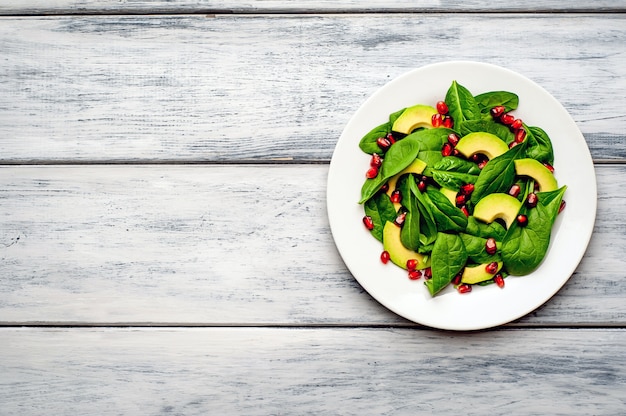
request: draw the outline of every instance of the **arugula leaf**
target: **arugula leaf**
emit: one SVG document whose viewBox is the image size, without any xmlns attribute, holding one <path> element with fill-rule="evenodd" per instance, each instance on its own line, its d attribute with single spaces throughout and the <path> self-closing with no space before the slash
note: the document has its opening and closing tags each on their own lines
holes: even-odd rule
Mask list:
<svg viewBox="0 0 626 416">
<path fill-rule="evenodd" d="M 467 218 L 463 212 L 457 207 L 452 204 L 447 197 L 438 190 L 433 188 L 429 188 L 426 193 L 427 197 L 430 202 L 430 210 L 432 213 L 438 231 L 445 232 L 459 232 L 464 230 L 467 225 Z"/>
<path fill-rule="evenodd" d="M 462 270 L 466 263 L 468 256 L 462 240 L 460 236 L 456 234 L 438 233 L 432 252 L 431 261 L 432 278 L 425 282 L 431 296 L 434 296 L 449 284 L 456 275 Z"/>
<path fill-rule="evenodd" d="M 512 224 L 504 238 L 501 249 L 503 261 L 507 271 L 513 275 L 525 275 L 530 273 L 539 266 L 547 252 L 550 242 L 552 227 L 557 217 L 561 201 L 566 189 L 566 185 L 554 191 L 537 193 L 538 203 L 533 209 L 523 205 L 519 213 L 527 216 L 528 222 L 526 226 L 520 226 L 516 221 Z"/>
<path fill-rule="evenodd" d="M 519 97 L 514 93 L 506 91 L 493 91 L 489 92 L 483 93 L 474 97 L 480 111 L 484 118 L 491 118 L 490 109 L 496 106 L 504 106 L 506 112 L 511 111 L 517 108 L 519 104 Z"/>
<path fill-rule="evenodd" d="M 473 96 L 469 90 L 455 81 L 453 81 L 446 94 L 445 99 L 449 109 L 449 113 L 453 120 L 455 125 L 457 128 L 463 124 L 466 120 L 477 120 L 481 118 L 480 110 Z"/>
<path fill-rule="evenodd" d="M 383 228 L 387 221 L 394 221 L 397 215 L 396 210 L 388 195 L 385 193 L 381 193 L 376 195 L 372 198 L 365 202 L 364 207 L 365 214 L 371 217 L 374 225 L 374 227 L 371 231 L 372 235 L 378 240 L 382 242 L 383 238 Z"/>
</svg>

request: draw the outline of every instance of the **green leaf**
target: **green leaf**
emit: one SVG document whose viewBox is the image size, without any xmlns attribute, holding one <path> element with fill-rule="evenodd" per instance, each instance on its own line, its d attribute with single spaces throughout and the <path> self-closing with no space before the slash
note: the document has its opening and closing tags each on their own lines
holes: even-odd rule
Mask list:
<svg viewBox="0 0 626 416">
<path fill-rule="evenodd" d="M 480 110 L 473 96 L 469 90 L 455 81 L 453 81 L 446 94 L 445 99 L 449 109 L 449 114 L 453 119 L 454 123 L 457 128 L 462 125 L 462 123 L 468 120 L 477 120 L 481 118 Z"/>
<path fill-rule="evenodd" d="M 475 100 L 484 118 L 491 118 L 490 109 L 496 106 L 504 106 L 506 112 L 514 110 L 519 106 L 519 97 L 514 93 L 506 91 L 491 91 L 475 96 Z"/>
<path fill-rule="evenodd" d="M 554 158 L 552 143 L 547 133 L 542 128 L 523 125 L 527 133 L 525 140 L 528 144 L 526 152 L 526 157 L 533 158 L 543 163 L 553 164 Z"/>
<path fill-rule="evenodd" d="M 475 132 L 485 132 L 493 134 L 501 139 L 508 144 L 515 140 L 515 134 L 506 126 L 491 120 L 469 120 L 463 123 L 460 128 L 460 132 L 462 136 Z"/>
<path fill-rule="evenodd" d="M 489 161 L 482 170 L 475 184 L 475 188 L 470 200 L 474 205 L 485 196 L 492 193 L 505 192 L 511 187 L 515 180 L 515 171 L 514 160 L 525 156 L 525 142 L 512 148 L 505 153 Z"/>
<path fill-rule="evenodd" d="M 361 139 L 359 143 L 359 148 L 364 152 L 370 154 L 377 153 L 382 155 L 386 152 L 377 145 L 377 140 L 382 137 L 386 137 L 391 132 L 392 126 L 396 119 L 403 113 L 405 109 L 402 109 L 389 115 L 389 121 L 374 128 Z"/>
<path fill-rule="evenodd" d="M 468 261 L 470 261 L 477 264 L 488 263 L 501 260 L 500 256 L 498 253 L 491 255 L 486 252 L 485 246 L 487 238 L 479 237 L 464 233 L 460 233 L 460 234 L 468 255 Z M 497 243 L 498 248 L 502 243 Z"/>
<path fill-rule="evenodd" d="M 371 231 L 372 235 L 382 243 L 383 229 L 387 221 L 394 221 L 397 215 L 396 210 L 388 195 L 385 193 L 380 193 L 365 202 L 364 207 L 365 214 L 371 217 L 375 226 Z"/>
<path fill-rule="evenodd" d="M 524 204 L 519 213 L 527 216 L 528 222 L 526 226 L 520 226 L 516 221 L 512 224 L 503 240 L 501 249 L 503 261 L 507 271 L 513 275 L 527 275 L 537 268 L 544 258 L 548 249 L 550 242 L 552 227 L 557 217 L 561 201 L 566 189 L 566 185 L 554 191 L 537 193 L 538 202 L 535 208 L 529 208 Z"/>
<path fill-rule="evenodd" d="M 451 189 L 458 191 L 462 185 L 469 183 L 475 183 L 481 171 L 476 164 L 464 159 L 456 157 L 444 157 L 430 169 L 426 171 L 426 174 L 432 177 L 439 186 Z"/>
<path fill-rule="evenodd" d="M 463 212 L 449 201 L 449 199 L 438 190 L 433 188 L 427 190 L 426 194 L 430 203 L 430 211 L 432 212 L 438 232 L 459 232 L 464 230 L 467 225 L 467 218 Z"/>
<path fill-rule="evenodd" d="M 452 280 L 463 268 L 467 261 L 467 253 L 460 236 L 456 234 L 438 233 L 432 252 L 431 261 L 432 278 L 425 282 L 431 296 L 434 296 L 449 284 Z"/>
<path fill-rule="evenodd" d="M 420 212 L 420 242 L 423 247 L 429 246 L 434 243 L 437 237 L 437 229 L 434 217 L 430 209 L 430 202 L 427 197 L 418 188 L 414 178 L 412 176 L 410 184 L 410 188 L 418 203 L 418 208 Z"/>
<path fill-rule="evenodd" d="M 485 238 L 494 237 L 497 241 L 501 241 L 504 237 L 507 231 L 505 227 L 501 224 L 497 222 L 493 222 L 490 224 L 486 224 L 472 216 L 471 215 L 468 219 L 466 228 L 464 233 L 470 234 L 474 236 Z"/>
<path fill-rule="evenodd" d="M 411 140 L 418 142 L 420 147 L 420 151 L 441 151 L 443 144 L 447 142 L 447 138 L 449 134 L 454 132 L 453 130 L 445 128 L 433 128 L 429 129 L 425 129 L 416 131 L 406 136 L 406 137 L 400 141 Z"/>
</svg>

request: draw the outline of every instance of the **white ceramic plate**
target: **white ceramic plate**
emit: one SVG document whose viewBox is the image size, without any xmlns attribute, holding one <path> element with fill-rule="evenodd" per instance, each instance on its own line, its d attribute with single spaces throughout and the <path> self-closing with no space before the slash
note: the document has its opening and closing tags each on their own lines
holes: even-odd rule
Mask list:
<svg viewBox="0 0 626 416">
<path fill-rule="evenodd" d="M 328 175 L 327 206 L 331 230 L 337 247 L 346 265 L 358 282 L 378 301 L 392 311 L 414 322 L 436 328 L 452 330 L 474 330 L 494 327 L 522 317 L 545 303 L 567 282 L 585 253 L 594 226 L 597 198 L 595 174 L 592 160 L 584 138 L 571 117 L 559 102 L 540 86 L 515 72 L 493 65 L 474 62 L 445 62 L 416 69 L 394 79 L 371 96 L 355 113 L 345 128 L 335 148 Z M 429 104 L 433 106 L 444 97 L 453 79 L 467 88 L 475 95 L 488 91 L 505 90 L 518 94 L 520 101 L 519 108 L 512 113 L 529 125 L 542 127 L 552 139 L 555 157 L 555 175 L 560 185 L 568 185 L 564 198 L 567 203 L 566 209 L 560 214 L 553 228 L 551 245 L 542 264 L 531 274 L 523 277 L 509 276 L 503 289 L 496 285 L 478 286 L 469 294 L 459 294 L 451 285 L 432 299 L 422 280 L 412 281 L 408 279 L 406 271 L 392 264 L 383 265 L 379 258 L 383 246 L 365 228 L 362 222 L 364 210 L 358 203 L 370 158 L 357 147 L 360 139 L 373 128 L 387 121 L 390 113 L 415 104 Z"/>
</svg>

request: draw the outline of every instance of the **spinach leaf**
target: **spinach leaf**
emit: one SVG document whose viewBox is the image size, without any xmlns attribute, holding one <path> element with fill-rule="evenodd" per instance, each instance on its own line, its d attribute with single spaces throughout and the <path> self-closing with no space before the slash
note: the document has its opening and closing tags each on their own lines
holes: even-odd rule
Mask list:
<svg viewBox="0 0 626 416">
<path fill-rule="evenodd" d="M 453 156 L 449 156 L 441 159 L 442 160 L 432 167 L 436 170 L 449 171 L 469 174 L 478 176 L 482 170 L 474 163 L 469 161 L 458 157 Z"/>
<path fill-rule="evenodd" d="M 438 233 L 437 237 L 432 250 L 431 261 L 432 278 L 425 282 L 431 296 L 434 296 L 449 284 L 452 280 L 463 268 L 467 261 L 467 253 L 460 236 L 456 234 Z"/>
<path fill-rule="evenodd" d="M 458 191 L 463 184 L 470 183 L 475 183 L 481 171 L 476 164 L 464 159 L 453 157 L 444 157 L 430 169 L 426 170 L 426 174 L 432 177 L 440 186 Z"/>
<path fill-rule="evenodd" d="M 466 228 L 465 233 L 475 236 L 485 238 L 494 237 L 497 241 L 501 241 L 504 237 L 507 231 L 505 227 L 501 224 L 497 222 L 493 222 L 490 224 L 486 224 L 478 220 L 475 217 L 471 216 L 468 219 Z"/>
<path fill-rule="evenodd" d="M 553 164 L 554 160 L 553 150 L 551 141 L 547 133 L 542 129 L 538 127 L 531 127 L 524 125 L 524 127 L 527 133 L 526 138 L 528 145 L 526 153 L 527 157 L 533 158 L 543 163 Z"/>
<path fill-rule="evenodd" d="M 530 273 L 539 266 L 545 256 L 549 246 L 552 228 L 557 216 L 560 204 L 567 186 L 564 186 L 554 191 L 537 193 L 538 202 L 535 208 L 529 208 L 524 204 L 519 212 L 527 216 L 528 222 L 526 226 L 520 226 L 516 221 L 512 224 L 504 238 L 501 249 L 503 261 L 507 271 L 513 275 L 525 275 Z"/>
<path fill-rule="evenodd" d="M 487 132 L 495 135 L 508 144 L 515 140 L 515 134 L 506 126 L 496 122 L 492 119 L 489 120 L 470 120 L 463 123 L 460 128 L 460 132 L 462 136 L 466 135 L 473 132 Z"/>
<path fill-rule="evenodd" d="M 506 91 L 492 91 L 490 92 L 483 93 L 474 97 L 483 117 L 491 119 L 490 109 L 496 106 L 504 106 L 506 112 L 511 111 L 517 108 L 519 104 L 519 97 L 514 93 Z"/>
<path fill-rule="evenodd" d="M 438 190 L 433 188 L 429 188 L 426 193 L 427 197 L 430 202 L 430 210 L 432 213 L 438 231 L 445 232 L 459 232 L 464 230 L 467 225 L 467 218 L 463 212 L 449 201 L 449 199 Z"/>
<path fill-rule="evenodd" d="M 420 242 L 423 247 L 426 247 L 434 243 L 437 237 L 437 227 L 432 213 L 429 207 L 430 205 L 428 198 L 419 189 L 414 177 L 411 175 L 411 179 L 409 183 L 411 191 L 417 201 L 417 205 L 420 212 Z"/>
<path fill-rule="evenodd" d="M 449 113 L 452 118 L 457 129 L 467 120 L 477 120 L 481 118 L 480 110 L 473 96 L 469 90 L 455 81 L 453 81 L 446 94 L 445 99 L 449 109 Z"/>
<path fill-rule="evenodd" d="M 515 171 L 514 160 L 523 157 L 526 149 L 525 142 L 524 142 L 510 149 L 505 153 L 489 161 L 485 166 L 476 180 L 474 192 L 472 193 L 471 202 L 475 204 L 486 195 L 498 192 L 505 192 L 513 185 L 515 178 Z"/>
<path fill-rule="evenodd" d="M 501 261 L 501 258 L 498 252 L 492 255 L 488 254 L 485 249 L 485 245 L 487 240 L 486 238 L 479 237 L 464 233 L 459 233 L 466 249 L 468 256 L 468 261 L 479 264 L 483 263 L 487 263 L 495 261 Z M 498 248 L 502 243 L 497 243 Z"/>
<path fill-rule="evenodd" d="M 364 207 L 365 214 L 371 217 L 373 221 L 374 227 L 371 231 L 372 235 L 377 239 L 382 242 L 383 238 L 383 228 L 387 221 L 393 222 L 397 215 L 396 210 L 388 195 L 385 193 L 379 193 L 365 202 Z"/>
<path fill-rule="evenodd" d="M 401 203 L 406 211 L 405 221 L 402 226 L 400 234 L 401 241 L 404 246 L 416 252 L 420 247 L 421 243 L 420 238 L 420 232 L 421 214 L 418 206 L 418 202 L 411 190 L 410 183 L 414 179 L 412 174 L 402 175 L 396 184 L 396 189 L 398 189 L 403 196 Z"/>
<path fill-rule="evenodd" d="M 479 176 L 462 173 L 444 171 L 432 170 L 432 176 L 435 181 L 439 186 L 459 191 L 461 186 L 465 184 L 470 183 L 474 184 Z"/>
<path fill-rule="evenodd" d="M 443 157 L 441 150 L 428 150 L 424 151 L 419 151 L 417 158 L 423 161 L 428 165 L 424 172 L 425 176 L 429 166 L 433 166 L 440 161 Z"/>
<path fill-rule="evenodd" d="M 454 132 L 453 130 L 445 128 L 433 128 L 429 129 L 425 129 L 416 131 L 408 135 L 400 141 L 411 140 L 418 141 L 421 151 L 435 150 L 441 152 L 443 144 L 447 142 L 447 138 L 449 134 Z"/>
<path fill-rule="evenodd" d="M 359 143 L 359 148 L 364 152 L 370 154 L 376 153 L 380 154 L 384 154 L 384 151 L 378 146 L 377 142 L 378 138 L 387 136 L 391 132 L 392 126 L 396 119 L 403 113 L 405 109 L 403 109 L 393 113 L 389 115 L 389 121 L 374 128 L 364 136 L 362 138 Z"/>
</svg>

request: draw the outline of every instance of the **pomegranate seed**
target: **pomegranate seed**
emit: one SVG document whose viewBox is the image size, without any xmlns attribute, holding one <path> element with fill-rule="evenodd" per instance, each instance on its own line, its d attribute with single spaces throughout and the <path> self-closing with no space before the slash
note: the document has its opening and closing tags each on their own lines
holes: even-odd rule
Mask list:
<svg viewBox="0 0 626 416">
<path fill-rule="evenodd" d="M 381 156 L 376 153 L 373 153 L 372 156 L 370 163 L 370 166 L 373 167 L 380 167 L 382 164 L 382 160 Z"/>
<path fill-rule="evenodd" d="M 365 226 L 368 230 L 372 230 L 374 228 L 374 224 L 372 218 L 369 216 L 364 216 L 363 218 L 363 222 Z"/>
<path fill-rule="evenodd" d="M 461 211 L 463 212 L 466 217 L 469 217 L 470 215 L 468 210 L 466 206 L 462 206 L 461 208 L 460 206 Z"/>
<path fill-rule="evenodd" d="M 485 266 L 485 271 L 490 274 L 494 274 L 497 273 L 498 269 L 498 263 L 496 262 L 491 262 Z"/>
<path fill-rule="evenodd" d="M 471 195 L 475 188 L 473 184 L 469 183 L 468 183 L 461 186 L 460 189 L 461 194 L 466 195 Z"/>
<path fill-rule="evenodd" d="M 521 187 L 517 184 L 513 184 L 515 185 L 512 185 L 508 192 L 508 194 L 516 198 L 518 197 L 521 191 Z"/>
<path fill-rule="evenodd" d="M 508 113 L 505 113 L 501 115 L 500 120 L 502 123 L 508 126 L 509 126 L 514 122 L 515 118 L 512 114 Z"/>
<path fill-rule="evenodd" d="M 495 254 L 497 250 L 497 246 L 496 241 L 494 238 L 488 238 L 486 241 L 485 245 L 485 249 L 487 253 L 487 254 L 491 255 Z"/>
<path fill-rule="evenodd" d="M 496 283 L 498 287 L 503 288 L 505 284 L 503 276 L 499 273 L 497 273 L 493 280 Z"/>
<path fill-rule="evenodd" d="M 402 195 L 400 191 L 398 190 L 394 190 L 391 194 L 390 199 L 392 203 L 400 203 L 402 199 Z"/>
<path fill-rule="evenodd" d="M 423 270 L 423 274 L 426 280 L 432 278 L 432 271 L 431 267 L 429 267 Z"/>
<path fill-rule="evenodd" d="M 427 187 L 427 185 L 426 181 L 422 180 L 418 182 L 418 188 L 422 193 L 426 191 Z"/>
<path fill-rule="evenodd" d="M 443 115 L 447 114 L 449 110 L 447 104 L 446 105 L 445 101 L 438 101 L 436 104 L 436 108 L 439 114 Z"/>
<path fill-rule="evenodd" d="M 550 172 L 554 173 L 554 167 L 551 165 L 547 163 L 544 163 L 544 165 L 549 171 L 550 169 Z"/>
<path fill-rule="evenodd" d="M 523 121 L 520 119 L 515 119 L 511 124 L 511 126 L 510 127 L 515 131 L 519 129 L 523 126 Z"/>
<path fill-rule="evenodd" d="M 518 142 L 514 140 L 515 141 L 513 141 L 508 145 L 509 149 L 510 149 L 521 143 L 518 143 Z"/>
<path fill-rule="evenodd" d="M 418 280 L 422 275 L 422 274 L 420 270 L 411 270 L 413 271 L 409 271 L 408 275 L 410 280 Z"/>
<path fill-rule="evenodd" d="M 443 122 L 443 118 L 441 114 L 437 113 L 432 116 L 431 121 L 433 127 L 439 127 L 441 126 Z"/>
<path fill-rule="evenodd" d="M 444 157 L 449 156 L 453 153 L 453 148 L 451 144 L 446 142 L 446 143 L 443 144 L 442 149 L 442 154 Z"/>
<path fill-rule="evenodd" d="M 493 118 L 499 118 L 505 111 L 505 107 L 503 106 L 496 106 L 492 108 L 491 107 L 490 114 L 491 114 Z"/>
<path fill-rule="evenodd" d="M 458 292 L 464 294 L 462 293 L 467 293 L 471 292 L 472 288 L 471 285 L 466 284 L 462 284 L 457 287 Z"/>
<path fill-rule="evenodd" d="M 398 226 L 402 226 L 403 222 L 404 223 L 406 215 L 406 212 L 402 212 L 402 213 L 398 215 L 394 221 L 394 223 Z"/>
<path fill-rule="evenodd" d="M 378 174 L 378 167 L 371 167 L 367 170 L 366 175 L 367 179 L 371 179 L 375 178 Z"/>
<path fill-rule="evenodd" d="M 455 148 L 453 151 L 452 155 L 455 156 L 457 156 L 461 153 Z"/>
<path fill-rule="evenodd" d="M 389 189 L 389 185 L 390 184 L 387 183 L 383 184 L 383 185 L 380 190 L 382 193 L 386 193 Z"/>
<path fill-rule="evenodd" d="M 522 143 L 524 140 L 527 134 L 525 129 L 521 128 L 516 131 L 514 141 L 517 143 Z"/>
<path fill-rule="evenodd" d="M 406 263 L 407 270 L 411 271 L 416 269 L 418 263 L 416 259 L 408 259 Z"/>
<path fill-rule="evenodd" d="M 466 202 L 466 195 L 457 195 L 456 200 L 455 198 L 456 206 L 459 207 L 464 206 Z"/>
<path fill-rule="evenodd" d="M 462 273 L 458 273 L 452 280 L 452 284 L 455 286 L 459 285 L 461 282 L 462 277 Z"/>
<path fill-rule="evenodd" d="M 565 200 L 561 200 L 561 201 L 558 212 L 559 214 L 564 210 L 566 206 L 566 202 Z"/>
<path fill-rule="evenodd" d="M 450 129 L 452 128 L 454 124 L 453 119 L 449 116 L 445 116 L 442 123 L 444 127 Z"/>
<path fill-rule="evenodd" d="M 536 206 L 538 201 L 538 198 L 536 193 L 529 193 L 526 200 L 526 205 L 530 208 L 532 208 Z"/>
<path fill-rule="evenodd" d="M 456 146 L 458 143 L 460 139 L 457 134 L 453 133 L 452 133 L 447 136 L 448 144 L 449 142 L 452 146 Z"/>
<path fill-rule="evenodd" d="M 377 144 L 381 150 L 385 151 L 386 150 L 391 146 L 391 142 L 386 138 L 385 137 L 381 137 L 377 139 Z"/>
<path fill-rule="evenodd" d="M 482 170 L 485 166 L 487 164 L 488 160 L 483 160 L 478 163 L 478 168 Z"/>
<path fill-rule="evenodd" d="M 528 223 L 528 219 L 526 215 L 522 214 L 521 214 L 517 216 L 517 223 L 520 224 L 518 225 L 523 227 L 526 226 Z"/>
<path fill-rule="evenodd" d="M 383 251 L 381 254 L 380 258 L 382 263 L 385 264 L 387 264 L 390 258 L 390 255 L 388 251 Z"/>
<path fill-rule="evenodd" d="M 386 137 L 392 145 L 393 144 L 397 141 L 396 140 L 392 133 L 388 133 Z"/>
</svg>

